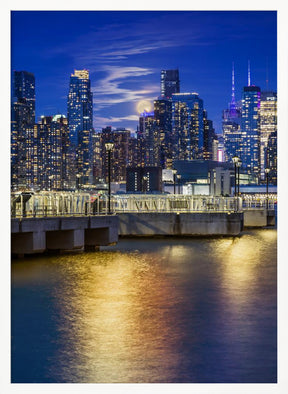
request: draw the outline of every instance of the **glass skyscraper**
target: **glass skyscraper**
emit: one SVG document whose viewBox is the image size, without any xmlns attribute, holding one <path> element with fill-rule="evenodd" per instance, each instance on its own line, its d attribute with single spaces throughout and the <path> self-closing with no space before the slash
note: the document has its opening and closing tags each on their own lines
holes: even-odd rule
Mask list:
<svg viewBox="0 0 288 394">
<path fill-rule="evenodd" d="M 174 69 L 172 70 L 162 70 L 161 73 L 161 95 L 162 97 L 171 98 L 173 93 L 178 93 L 181 91 L 180 90 L 179 69 Z"/>
<path fill-rule="evenodd" d="M 261 179 L 265 181 L 265 169 L 267 165 L 265 158 L 266 158 L 266 151 L 269 137 L 273 132 L 277 131 L 277 92 L 272 92 L 267 91 L 261 92 L 260 115 L 260 153 L 261 175 Z"/>
<path fill-rule="evenodd" d="M 70 80 L 70 84 L 68 98 L 68 106 L 67 113 L 71 146 L 74 153 L 74 158 L 76 165 L 76 175 L 79 179 L 80 185 L 91 184 L 93 180 L 92 172 L 93 162 L 92 138 L 93 124 L 93 97 L 90 85 L 89 72 L 86 70 L 75 70 L 74 74 L 71 75 Z"/>
<path fill-rule="evenodd" d="M 172 95 L 172 128 L 174 151 L 175 160 L 188 160 L 201 159 L 203 158 L 204 134 L 203 100 L 199 97 L 198 93 L 177 93 Z"/>
<path fill-rule="evenodd" d="M 257 183 L 260 175 L 260 108 L 261 93 L 259 87 L 252 85 L 244 87 L 243 91 L 242 102 L 241 134 L 241 139 L 240 156 L 242 163 L 243 170 L 254 178 Z"/>
<path fill-rule="evenodd" d="M 35 78 L 33 74 L 26 71 L 14 71 L 12 77 L 12 86 L 11 121 L 11 185 L 12 189 L 22 189 L 34 187 L 34 168 L 35 170 L 34 161 L 35 152 L 34 145 L 34 137 L 33 128 L 35 121 Z"/>
</svg>

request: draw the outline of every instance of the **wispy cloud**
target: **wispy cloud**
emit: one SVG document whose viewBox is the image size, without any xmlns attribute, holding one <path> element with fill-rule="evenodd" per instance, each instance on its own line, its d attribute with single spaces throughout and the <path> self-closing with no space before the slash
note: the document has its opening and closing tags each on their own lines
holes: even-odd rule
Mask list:
<svg viewBox="0 0 288 394">
<path fill-rule="evenodd" d="M 151 99 L 151 97 L 155 97 L 155 93 L 160 90 L 158 86 L 150 86 L 141 89 L 137 88 L 138 89 L 133 88 L 135 78 L 145 76 L 154 73 L 154 70 L 140 67 L 120 66 L 112 66 L 110 65 L 103 68 L 106 73 L 105 77 L 97 81 L 92 88 L 94 98 L 93 99 L 95 106 L 95 110 L 100 109 L 114 104 L 134 102 L 144 99 Z M 133 87 L 128 87 L 131 83 Z"/>
<path fill-rule="evenodd" d="M 136 115 L 126 115 L 128 116 L 118 117 L 105 117 L 95 116 L 94 118 L 94 122 L 95 120 L 97 124 L 106 124 L 122 122 L 123 120 L 130 121 L 138 121 L 139 119 L 140 118 Z"/>
</svg>

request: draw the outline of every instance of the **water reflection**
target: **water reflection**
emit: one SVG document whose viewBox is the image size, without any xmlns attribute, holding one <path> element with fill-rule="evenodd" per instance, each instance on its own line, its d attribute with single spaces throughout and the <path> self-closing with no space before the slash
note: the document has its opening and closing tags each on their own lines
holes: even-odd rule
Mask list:
<svg viewBox="0 0 288 394">
<path fill-rule="evenodd" d="M 192 239 L 127 240 L 99 253 L 75 254 L 57 257 L 48 257 L 12 265 L 12 328 L 14 336 L 12 380 L 17 381 L 23 379 L 16 364 L 22 362 L 25 341 L 31 340 L 32 329 L 35 349 L 30 347 L 30 363 L 25 372 L 25 381 L 76 382 L 121 382 L 125 383 L 176 382 L 222 383 L 227 382 L 275 382 L 276 375 L 276 230 L 250 232 L 238 238 Z M 40 335 L 23 316 L 33 312 L 41 330 Z"/>
</svg>

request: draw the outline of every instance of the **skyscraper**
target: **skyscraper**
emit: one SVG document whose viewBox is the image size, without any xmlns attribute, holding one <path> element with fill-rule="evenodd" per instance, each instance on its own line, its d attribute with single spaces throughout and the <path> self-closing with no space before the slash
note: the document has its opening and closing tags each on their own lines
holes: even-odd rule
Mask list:
<svg viewBox="0 0 288 394">
<path fill-rule="evenodd" d="M 26 71 L 14 71 L 12 79 L 11 127 L 11 187 L 14 189 L 23 189 L 33 187 L 34 177 L 31 172 L 31 168 L 27 168 L 28 163 L 30 163 L 34 161 L 32 149 L 34 134 L 33 133 L 33 128 L 35 121 L 35 78 L 33 74 Z M 27 161 L 28 156 L 29 156 L 29 160 Z"/>
<path fill-rule="evenodd" d="M 236 102 L 235 95 L 235 81 L 234 62 L 232 68 L 232 90 L 231 101 L 228 108 L 223 111 L 222 120 L 222 127 L 224 142 L 224 151 L 225 161 L 232 162 L 232 157 L 236 155 L 240 158 L 241 132 L 240 128 L 241 122 L 241 110 Z"/>
<path fill-rule="evenodd" d="M 155 128 L 155 132 L 158 136 L 159 144 L 158 160 L 157 165 L 159 165 L 163 168 L 172 168 L 173 164 L 173 154 L 172 125 L 172 103 L 171 99 L 161 98 L 154 101 L 154 110 Z"/>
<path fill-rule="evenodd" d="M 172 128 L 174 151 L 174 156 L 175 160 L 186 160 L 203 159 L 204 135 L 203 101 L 199 96 L 198 93 L 176 93 L 172 95 Z"/>
<path fill-rule="evenodd" d="M 35 79 L 34 74 L 26 71 L 14 71 L 13 78 L 13 101 L 27 105 L 29 109 L 29 116 L 27 120 L 29 124 L 35 124 Z"/>
<path fill-rule="evenodd" d="M 60 190 L 71 189 L 76 186 L 72 179 L 72 175 L 74 171 L 73 164 L 71 159 L 70 142 L 69 137 L 68 122 L 65 115 L 58 114 L 54 116 L 42 116 L 39 122 L 34 126 L 35 134 L 37 137 L 37 182 L 41 190 Z"/>
<path fill-rule="evenodd" d="M 277 185 L 277 129 L 270 134 L 268 138 L 265 157 L 266 167 L 270 169 L 269 176 L 269 183 L 276 185 Z"/>
<path fill-rule="evenodd" d="M 92 177 L 93 155 L 92 142 L 93 120 L 93 98 L 90 85 L 89 72 L 86 70 L 75 70 L 74 74 L 71 74 L 68 98 L 68 106 L 67 113 L 71 144 L 74 155 L 76 166 L 76 174 L 79 178 L 80 185 L 91 184 L 93 180 Z"/>
<path fill-rule="evenodd" d="M 124 183 L 126 180 L 126 168 L 129 163 L 129 142 L 131 135 L 130 130 L 118 128 L 113 131 L 111 126 L 102 129 L 102 133 L 100 134 L 101 158 L 102 174 L 102 178 L 108 181 L 108 169 L 107 158 L 108 160 L 107 152 L 105 146 L 106 142 L 114 142 L 114 147 L 111 153 L 111 163 L 113 163 L 111 170 L 111 181 L 115 182 Z"/>
<path fill-rule="evenodd" d="M 216 136 L 215 131 L 215 129 L 214 129 L 212 120 L 208 120 L 208 115 L 206 110 L 204 110 L 203 113 L 203 123 L 204 127 L 203 136 L 203 159 L 206 160 L 214 160 L 212 159 L 218 156 L 212 151 L 215 150 L 215 142 L 213 142 L 218 140 L 217 134 Z"/>
<path fill-rule="evenodd" d="M 137 133 L 137 137 L 139 140 L 139 144 L 141 144 L 139 152 L 140 154 L 140 161 L 142 166 L 156 166 L 159 164 L 160 148 L 160 139 L 155 126 L 154 112 L 145 112 L 140 114 L 139 121 L 139 128 Z"/>
<path fill-rule="evenodd" d="M 162 97 L 171 98 L 173 93 L 178 93 L 181 91 L 180 90 L 179 69 L 173 69 L 171 70 L 162 70 L 161 73 L 161 95 Z"/>
<path fill-rule="evenodd" d="M 242 106 L 241 131 L 241 145 L 240 149 L 241 153 L 242 166 L 245 172 L 253 177 L 255 182 L 258 181 L 260 174 L 260 119 L 259 115 L 260 111 L 260 99 L 261 95 L 260 88 L 253 85 L 243 87 Z"/>
<path fill-rule="evenodd" d="M 276 92 L 264 91 L 266 92 L 261 92 L 260 113 L 260 154 L 261 176 L 261 180 L 265 180 L 265 174 L 266 162 L 265 158 L 268 141 L 270 135 L 277 130 L 277 96 Z"/>
</svg>

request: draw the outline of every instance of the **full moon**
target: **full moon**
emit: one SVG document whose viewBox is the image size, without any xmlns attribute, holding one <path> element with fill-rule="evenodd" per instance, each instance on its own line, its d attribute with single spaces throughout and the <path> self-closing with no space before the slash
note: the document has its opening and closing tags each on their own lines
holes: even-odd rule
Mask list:
<svg viewBox="0 0 288 394">
<path fill-rule="evenodd" d="M 140 101 L 137 105 L 137 109 L 138 113 L 143 113 L 144 111 L 147 112 L 151 112 L 152 108 L 152 103 L 147 100 L 144 100 Z"/>
</svg>

